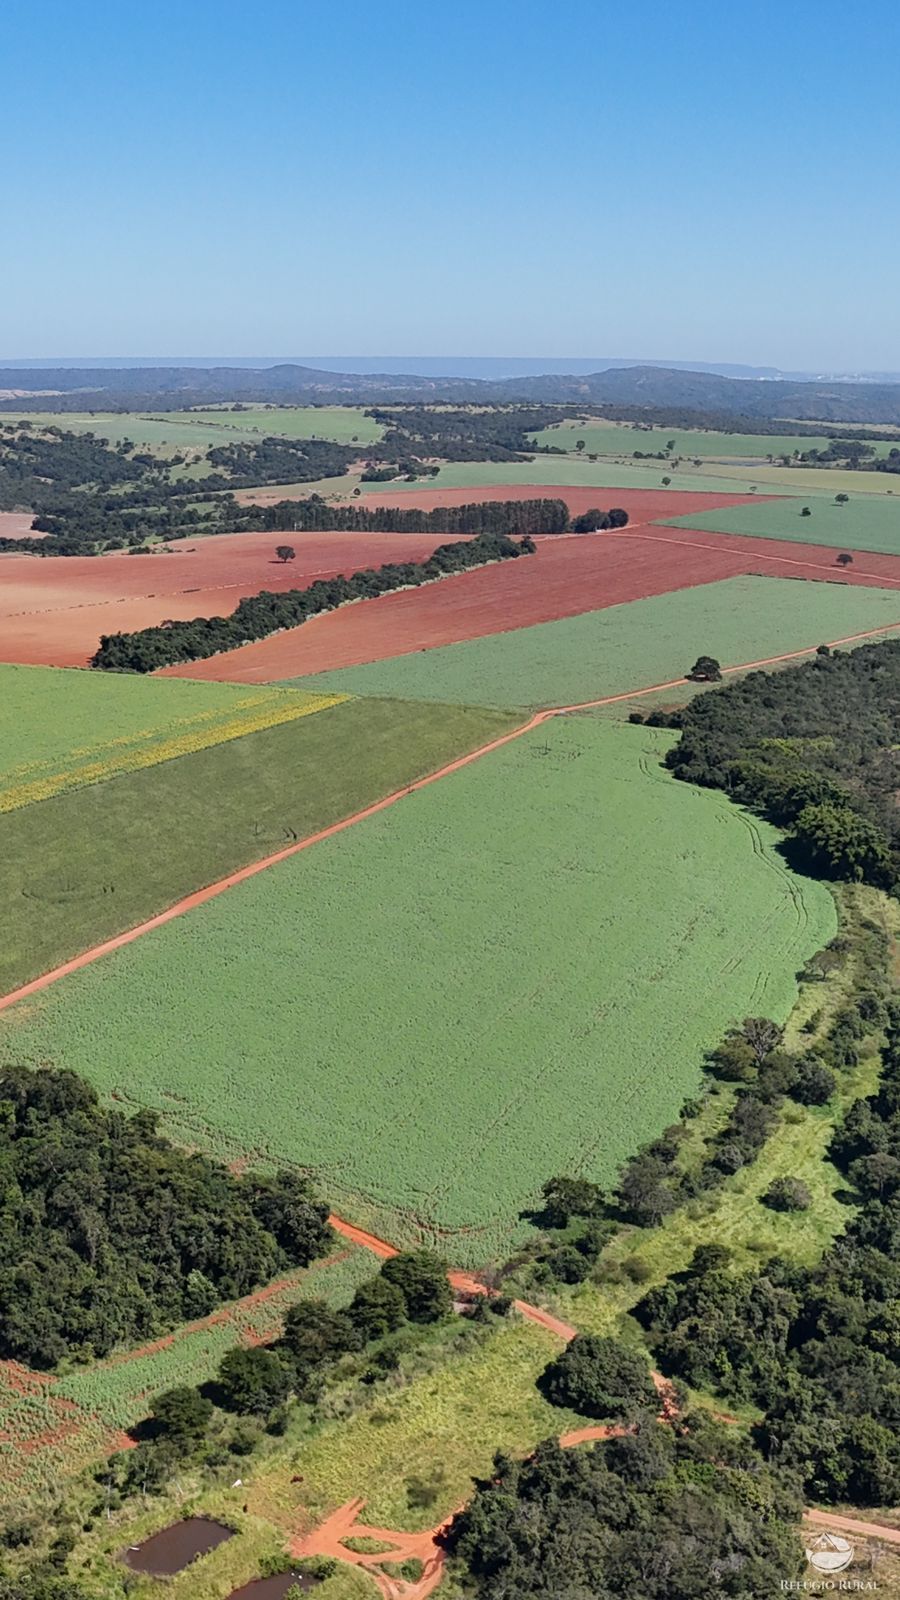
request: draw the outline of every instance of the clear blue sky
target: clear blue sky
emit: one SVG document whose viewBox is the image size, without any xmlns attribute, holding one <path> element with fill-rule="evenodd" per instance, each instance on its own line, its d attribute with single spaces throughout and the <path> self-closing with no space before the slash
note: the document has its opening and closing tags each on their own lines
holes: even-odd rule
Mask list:
<svg viewBox="0 0 900 1600">
<path fill-rule="evenodd" d="M 5 7 L 0 64 L 4 126 L 0 356 L 176 354 L 420 354 L 625 355 L 773 364 L 788 368 L 899 369 L 897 152 L 900 147 L 900 9 L 893 0 L 748 0 L 614 0 L 34 0 Z"/>
</svg>

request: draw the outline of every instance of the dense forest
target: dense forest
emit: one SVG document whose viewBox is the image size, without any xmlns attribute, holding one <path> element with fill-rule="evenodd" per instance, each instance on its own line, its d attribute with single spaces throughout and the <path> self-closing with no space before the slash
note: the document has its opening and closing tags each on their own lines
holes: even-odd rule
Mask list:
<svg viewBox="0 0 900 1600">
<path fill-rule="evenodd" d="M 539 498 L 504 501 L 487 500 L 426 510 L 358 505 L 337 505 L 314 496 L 306 500 L 287 500 L 268 506 L 240 507 L 239 519 L 249 529 L 290 532 L 327 531 L 363 533 L 376 532 L 492 535 L 502 537 L 565 533 L 571 526 L 566 502 L 560 499 Z M 616 512 L 615 516 L 628 518 L 625 512 Z"/>
<path fill-rule="evenodd" d="M 395 563 L 315 582 L 307 588 L 276 593 L 265 591 L 241 600 L 232 615 L 171 622 L 130 633 L 103 635 L 90 666 L 100 669 L 149 672 L 169 664 L 206 658 L 284 629 L 297 627 L 312 617 L 354 600 L 372 598 L 394 590 L 428 583 L 487 563 L 510 560 L 535 551 L 534 542 L 527 536 L 519 542 L 489 533 L 464 542 L 438 546 L 429 558 L 419 563 Z M 284 562 L 293 558 L 293 549 L 284 546 Z"/>
<path fill-rule="evenodd" d="M 478 1484 L 473 1500 L 452 1522 L 445 1539 L 467 1591 L 482 1600 L 611 1600 L 619 1595 L 651 1600 L 691 1600 L 709 1594 L 764 1600 L 801 1570 L 802 1558 L 795 1530 L 801 1503 L 790 1471 L 764 1468 L 747 1437 L 712 1421 L 706 1413 L 694 1412 L 672 1428 L 647 1419 L 634 1433 L 578 1450 L 564 1450 L 550 1440 L 524 1461 L 497 1456 L 490 1478 Z"/>
<path fill-rule="evenodd" d="M 766 1414 L 754 1432 L 757 1444 L 773 1467 L 801 1473 L 805 1494 L 826 1501 L 873 1505 L 893 1504 L 900 1495 L 900 1026 L 900 1005 L 890 1008 L 880 1088 L 874 1095 L 854 1102 L 835 1134 L 829 1151 L 857 1205 L 844 1230 L 814 1269 L 776 1257 L 757 1270 L 734 1271 L 726 1251 L 701 1251 L 691 1270 L 650 1291 L 637 1308 L 663 1370 L 693 1385 L 761 1406 Z"/>
<path fill-rule="evenodd" d="M 721 789 L 787 830 L 786 850 L 795 864 L 811 872 L 845 880 L 861 880 L 893 890 L 900 879 L 900 814 L 896 797 L 900 789 L 900 641 L 892 640 L 841 653 L 822 648 L 811 661 L 776 672 L 755 672 L 694 699 L 675 719 L 682 728 L 680 742 L 667 754 L 667 764 L 679 779 Z"/>
<path fill-rule="evenodd" d="M 535 448 L 530 442 L 531 435 L 577 412 L 573 407 L 541 407 L 513 406 L 485 409 L 468 408 L 458 409 L 408 406 L 402 409 L 373 408 L 367 413 L 384 426 L 386 431 L 379 447 L 380 457 L 398 453 L 413 457 L 433 457 L 449 461 L 511 461 L 534 456 Z"/>
<path fill-rule="evenodd" d="M 107 1354 L 115 1345 L 142 1342 L 245 1294 L 292 1267 L 305 1264 L 328 1249 L 327 1208 L 316 1201 L 305 1180 L 290 1173 L 233 1177 L 221 1163 L 178 1150 L 157 1132 L 156 1117 L 146 1110 L 129 1117 L 101 1107 L 94 1089 L 70 1072 L 8 1067 L 0 1071 L 0 1162 L 4 1176 L 0 1217 L 0 1357 L 18 1359 L 44 1370 L 68 1355 L 83 1358 Z"/>
</svg>

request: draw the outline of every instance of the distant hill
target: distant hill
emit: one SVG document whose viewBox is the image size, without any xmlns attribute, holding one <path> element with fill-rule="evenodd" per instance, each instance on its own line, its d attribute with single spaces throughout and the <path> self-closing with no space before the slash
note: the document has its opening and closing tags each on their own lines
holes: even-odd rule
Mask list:
<svg viewBox="0 0 900 1600">
<path fill-rule="evenodd" d="M 900 383 L 729 377 L 707 371 L 651 366 L 616 367 L 590 374 L 543 374 L 490 381 L 396 373 L 366 374 L 333 372 L 290 362 L 266 367 L 5 368 L 0 370 L 0 410 L 171 410 L 191 405 L 232 400 L 247 403 L 356 403 L 449 401 L 483 403 L 520 401 L 656 407 L 722 413 L 760 419 L 792 418 L 820 422 L 900 423 Z"/>
</svg>

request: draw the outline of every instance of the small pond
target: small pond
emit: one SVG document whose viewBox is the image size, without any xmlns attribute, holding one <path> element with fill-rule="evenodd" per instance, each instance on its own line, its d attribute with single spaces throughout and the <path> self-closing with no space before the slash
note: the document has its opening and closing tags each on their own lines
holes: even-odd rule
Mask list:
<svg viewBox="0 0 900 1600">
<path fill-rule="evenodd" d="M 170 1525 L 138 1545 L 123 1552 L 123 1560 L 132 1570 L 157 1576 L 170 1576 L 179 1572 L 197 1558 L 206 1554 L 232 1537 L 232 1530 L 209 1518 L 194 1517 Z"/>
<path fill-rule="evenodd" d="M 295 1586 L 307 1592 L 316 1586 L 316 1579 L 289 1572 L 283 1574 L 258 1579 L 234 1591 L 228 1596 L 228 1600 L 283 1600 L 291 1588 Z"/>
</svg>

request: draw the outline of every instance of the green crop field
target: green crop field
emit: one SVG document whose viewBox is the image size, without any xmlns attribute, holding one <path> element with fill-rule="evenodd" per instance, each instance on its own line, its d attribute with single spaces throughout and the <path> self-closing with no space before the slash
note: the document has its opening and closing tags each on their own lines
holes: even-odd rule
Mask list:
<svg viewBox="0 0 900 1600">
<path fill-rule="evenodd" d="M 703 470 L 683 465 L 676 469 L 663 462 L 621 465 L 611 460 L 595 461 L 549 455 L 522 462 L 464 462 L 442 466 L 435 477 L 421 478 L 412 483 L 401 481 L 361 485 L 363 493 L 420 492 L 425 489 L 525 484 L 529 485 L 594 486 L 605 488 L 661 489 L 663 475 L 672 478 L 668 488 L 675 490 L 746 494 L 748 485 L 737 480 L 731 486 L 727 478 L 704 475 Z"/>
<path fill-rule="evenodd" d="M 833 499 L 770 501 L 732 507 L 681 518 L 664 519 L 672 525 L 807 544 L 816 544 L 852 551 L 900 555 L 900 496 L 895 500 L 868 495 L 861 497 L 852 496 L 846 505 L 836 505 Z M 810 517 L 801 515 L 804 502 L 810 505 Z"/>
<path fill-rule="evenodd" d="M 534 443 L 574 451 L 577 439 L 585 440 L 585 453 L 621 456 L 631 456 L 635 450 L 650 452 L 664 450 L 669 441 L 674 441 L 673 455 L 703 458 L 749 458 L 764 462 L 768 456 L 793 456 L 795 452 L 826 449 L 831 442 L 826 436 L 805 436 L 750 434 L 659 427 L 635 429 L 629 425 L 595 419 L 580 422 L 576 419 L 567 419 L 533 435 Z M 892 441 L 863 441 L 869 444 L 877 457 L 886 455 L 892 447 Z"/>
<path fill-rule="evenodd" d="M 5 993 L 84 950 L 148 918 L 189 893 L 334 822 L 505 731 L 517 718 L 506 713 L 412 702 L 346 700 L 319 716 L 306 716 L 0 815 L 0 993 Z M 56 679 L 114 685 L 134 692 L 182 686 L 182 680 L 100 679 L 77 673 L 56 673 Z"/>
<path fill-rule="evenodd" d="M 282 436 L 292 439 L 316 438 L 344 444 L 358 443 L 362 445 L 378 442 L 383 436 L 385 427 L 366 416 L 364 408 L 347 406 L 265 407 L 247 407 L 237 411 L 222 407 L 196 408 L 190 412 L 174 414 L 172 420 L 180 426 L 182 416 L 189 427 L 196 417 L 224 429 L 266 436 Z"/>
<path fill-rule="evenodd" d="M 141 449 L 163 456 L 171 456 L 186 448 L 203 450 L 237 437 L 255 438 L 251 430 L 240 430 L 240 414 L 234 418 L 234 426 L 227 434 L 222 426 L 185 413 L 146 414 L 132 413 L 22 412 L 7 413 L 0 421 L 16 422 L 20 420 L 29 420 L 36 429 L 54 427 L 77 433 L 90 432 L 114 445 L 128 439 Z"/>
<path fill-rule="evenodd" d="M 684 676 L 700 653 L 711 654 L 725 665 L 735 665 L 900 623 L 900 590 L 743 576 L 504 633 L 295 680 L 301 687 L 332 692 L 396 696 L 489 705 L 563 706 L 623 693 Z"/>
<path fill-rule="evenodd" d="M 328 709 L 342 697 L 334 694 L 306 694 L 182 680 L 5 664 L 0 669 L 0 814 L 105 779 L 118 773 L 146 768 L 179 756 Z"/>
<path fill-rule="evenodd" d="M 760 494 L 802 497 L 801 504 L 811 497 L 832 497 L 840 491 L 855 496 L 896 496 L 900 501 L 900 476 L 886 471 L 860 471 L 846 468 L 793 466 L 789 467 L 766 463 L 747 465 L 717 463 L 707 460 L 701 470 L 710 478 L 727 481 L 728 493 L 740 486 L 739 492 L 749 492 L 754 485 Z"/>
<path fill-rule="evenodd" d="M 698 1082 L 702 1055 L 730 1022 L 751 1010 L 784 1019 L 795 996 L 794 972 L 836 930 L 834 903 L 826 887 L 791 876 L 774 850 L 775 832 L 743 815 L 722 794 L 677 784 L 658 765 L 672 735 L 589 718 L 554 722 L 88 967 L 3 1015 L 2 1058 L 56 1062 L 86 1075 L 104 1092 L 158 1109 L 170 1134 L 229 1156 L 245 1153 L 302 1164 L 354 1216 L 401 1238 L 439 1238 L 458 1260 L 482 1261 L 510 1242 L 518 1212 L 554 1170 L 582 1171 L 608 1183 L 624 1157 L 669 1121 Z"/>
</svg>

